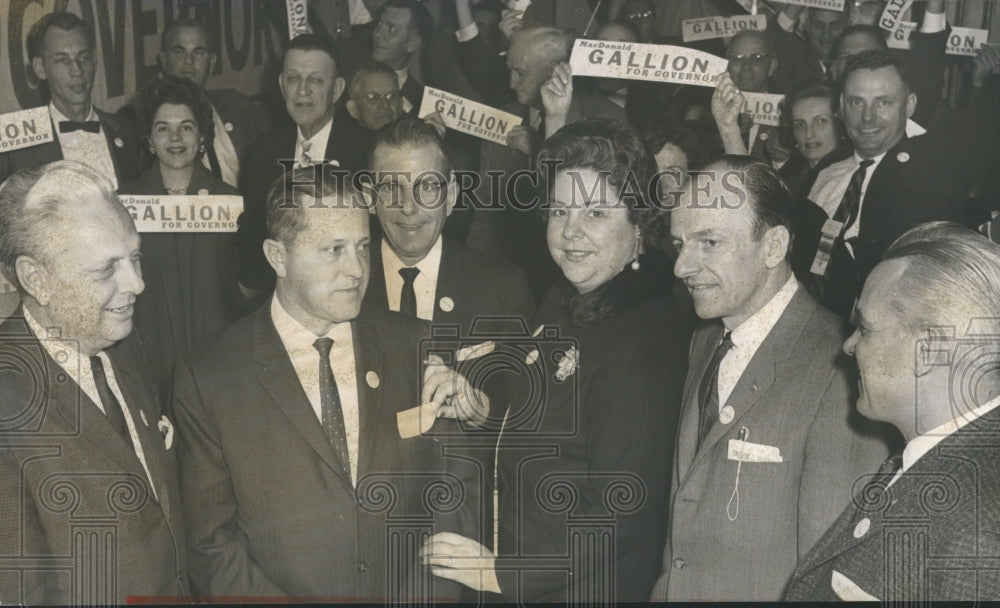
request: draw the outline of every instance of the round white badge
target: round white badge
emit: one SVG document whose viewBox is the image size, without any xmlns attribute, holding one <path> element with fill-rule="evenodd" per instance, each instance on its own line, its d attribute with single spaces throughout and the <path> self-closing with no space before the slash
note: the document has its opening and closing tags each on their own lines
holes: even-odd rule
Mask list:
<svg viewBox="0 0 1000 608">
<path fill-rule="evenodd" d="M 119 148 L 123 148 L 124 147 L 124 143 L 122 139 L 115 137 L 114 142 L 115 146 Z"/>
<path fill-rule="evenodd" d="M 369 386 L 374 389 L 379 387 L 380 383 L 380 379 L 378 375 L 375 371 L 368 371 L 365 376 L 366 382 Z"/>
<path fill-rule="evenodd" d="M 734 419 L 735 413 L 734 409 L 728 405 L 721 409 L 719 415 L 719 419 L 722 424 L 729 424 Z"/>
<path fill-rule="evenodd" d="M 232 123 L 228 122 L 227 121 L 224 125 L 224 127 L 225 131 L 230 132 L 232 132 L 234 128 Z"/>
<path fill-rule="evenodd" d="M 854 538 L 861 538 L 868 532 L 871 523 L 869 518 L 862 518 L 857 524 L 853 532 Z"/>
<path fill-rule="evenodd" d="M 449 297 L 445 296 L 440 299 L 439 304 L 440 309 L 445 312 L 451 312 L 454 308 L 454 301 Z"/>
<path fill-rule="evenodd" d="M 905 163 L 909 161 L 910 157 L 908 153 L 904 151 L 905 152 L 899 152 L 897 155 L 897 160 L 902 163 Z"/>
<path fill-rule="evenodd" d="M 530 366 L 534 364 L 539 358 L 539 353 L 538 349 L 534 349 L 530 352 L 529 352 L 525 359 L 525 363 Z"/>
</svg>

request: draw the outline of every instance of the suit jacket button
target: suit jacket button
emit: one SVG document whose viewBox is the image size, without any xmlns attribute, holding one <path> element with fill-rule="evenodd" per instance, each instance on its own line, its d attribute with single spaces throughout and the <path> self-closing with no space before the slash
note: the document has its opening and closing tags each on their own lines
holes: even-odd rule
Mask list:
<svg viewBox="0 0 1000 608">
<path fill-rule="evenodd" d="M 360 573 L 365 573 L 367 570 L 367 564 L 364 562 L 359 562 L 357 568 Z"/>
<path fill-rule="evenodd" d="M 686 564 L 683 559 L 679 558 L 675 558 L 673 562 L 673 567 L 676 569 L 680 569 L 685 568 Z"/>
</svg>

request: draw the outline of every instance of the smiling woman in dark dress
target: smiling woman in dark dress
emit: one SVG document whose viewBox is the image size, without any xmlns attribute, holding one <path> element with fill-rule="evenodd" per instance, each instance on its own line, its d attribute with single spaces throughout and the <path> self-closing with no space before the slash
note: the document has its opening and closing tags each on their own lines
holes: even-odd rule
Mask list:
<svg viewBox="0 0 1000 608">
<path fill-rule="evenodd" d="M 224 233 L 146 233 L 141 236 L 142 266 L 145 290 L 138 298 L 135 316 L 137 337 L 144 345 L 159 387 L 165 396 L 174 359 L 207 336 L 223 328 L 238 315 L 230 296 L 236 287 L 232 272 L 232 235 Z M 166 77 L 143 91 L 138 100 L 143 134 L 156 161 L 140 178 L 119 188 L 119 194 L 154 195 L 239 195 L 238 191 L 215 177 L 201 166 L 200 158 L 214 133 L 212 110 L 202 90 L 183 78 Z"/>
<path fill-rule="evenodd" d="M 633 178 L 643 191 L 656 167 L 636 133 L 624 123 L 606 119 L 589 119 L 565 126 L 544 143 L 538 158 L 540 174 L 546 174 L 545 164 L 558 161 L 546 206 L 548 250 L 565 277 L 546 297 L 531 327 L 539 327 L 537 351 L 524 356 L 528 366 L 505 418 L 498 446 L 499 509 L 496 554 L 472 539 L 448 533 L 436 534 L 424 547 L 423 556 L 435 575 L 458 581 L 475 589 L 502 594 L 507 601 L 646 601 L 658 574 L 665 534 L 675 431 L 686 367 L 689 336 L 665 285 L 644 275 L 641 255 L 644 231 L 653 220 L 654 210 L 627 180 Z"/>
</svg>

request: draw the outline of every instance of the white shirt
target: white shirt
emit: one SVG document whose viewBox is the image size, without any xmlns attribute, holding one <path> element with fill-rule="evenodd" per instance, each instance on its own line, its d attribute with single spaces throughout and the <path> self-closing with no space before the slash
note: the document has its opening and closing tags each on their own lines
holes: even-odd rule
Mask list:
<svg viewBox="0 0 1000 608">
<path fill-rule="evenodd" d="M 102 125 L 98 133 L 79 130 L 65 133 L 59 132 L 59 122 L 72 120 L 63 115 L 51 101 L 48 107 L 51 118 L 54 122 L 59 144 L 64 159 L 80 162 L 89 166 L 110 179 L 116 190 L 119 186 L 111 153 L 108 147 L 108 141 Z M 100 121 L 92 106 L 86 121 Z"/>
<path fill-rule="evenodd" d="M 352 330 L 350 321 L 334 325 L 324 336 L 335 340 L 330 352 L 330 361 L 336 383 L 345 426 L 349 455 L 352 482 L 356 482 L 359 451 L 359 404 Z M 320 356 L 313 344 L 321 336 L 317 336 L 292 317 L 286 310 L 275 295 L 272 299 L 271 318 L 319 424 L 323 423 L 319 381 Z"/>
<path fill-rule="evenodd" d="M 961 414 L 955 418 L 933 429 L 910 440 L 906 445 L 902 454 L 902 463 L 900 469 L 890 482 L 890 486 L 905 472 L 911 468 L 914 464 L 946 438 L 972 422 L 980 418 L 1000 405 L 1000 397 L 996 397 L 985 404 L 967 413 Z"/>
<path fill-rule="evenodd" d="M 722 360 L 719 367 L 718 382 L 719 408 L 723 407 L 754 355 L 784 312 L 798 288 L 798 284 L 793 274 L 771 299 L 755 313 L 730 332 L 733 345 Z"/>
<path fill-rule="evenodd" d="M 370 13 L 362 0 L 349 0 L 348 3 L 350 25 L 360 25 L 370 23 L 373 19 Z"/>
<path fill-rule="evenodd" d="M 414 280 L 414 290 L 416 297 L 417 317 L 425 320 L 432 321 L 435 307 L 435 296 L 443 245 L 443 238 L 439 235 L 435 243 L 425 257 L 421 261 L 414 265 L 420 271 Z M 401 292 L 404 282 L 398 271 L 406 266 L 383 238 L 381 247 L 383 270 L 386 281 L 386 288 L 388 303 L 390 310 L 398 312 L 400 308 Z"/>
<path fill-rule="evenodd" d="M 309 154 L 311 165 L 324 163 L 328 142 L 332 129 L 333 118 L 310 138 L 306 140 L 303 134 L 301 128 L 297 128 L 297 135 L 294 154 L 296 169 L 305 166 L 303 155 L 303 142 L 310 141 Z"/>
<path fill-rule="evenodd" d="M 226 125 L 216 110 L 213 107 L 214 140 L 213 145 L 220 168 L 222 181 L 234 187 L 238 187 L 239 164 L 238 155 L 226 129 Z M 203 154 L 202 165 L 211 172 L 211 165 L 207 154 Z"/>
<path fill-rule="evenodd" d="M 51 333 L 42 328 L 40 324 L 25 306 L 24 317 L 30 329 L 48 354 L 79 387 L 90 401 L 106 416 L 103 404 L 94 379 L 89 357 L 83 356 L 76 348 L 73 340 L 62 340 L 58 338 L 59 332 Z M 114 369 L 109 357 L 103 350 L 95 354 L 101 359 L 110 389 L 121 406 L 122 411 L 135 453 L 145 472 L 154 496 L 158 499 L 157 493 L 145 459 L 143 446 L 138 436 L 133 418 L 115 377 Z"/>
</svg>

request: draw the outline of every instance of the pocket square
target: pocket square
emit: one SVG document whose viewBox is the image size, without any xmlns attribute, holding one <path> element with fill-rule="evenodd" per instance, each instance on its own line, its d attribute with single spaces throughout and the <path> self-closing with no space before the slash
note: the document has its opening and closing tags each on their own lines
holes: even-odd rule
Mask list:
<svg viewBox="0 0 1000 608">
<path fill-rule="evenodd" d="M 840 599 L 846 601 L 880 601 L 878 598 L 866 592 L 854 582 L 840 572 L 833 569 L 831 579 L 831 586 L 833 590 Z"/>
<path fill-rule="evenodd" d="M 158 428 L 164 440 L 166 449 L 170 450 L 172 447 L 174 439 L 174 429 L 172 424 L 167 417 L 163 415 L 157 425 Z"/>
</svg>

